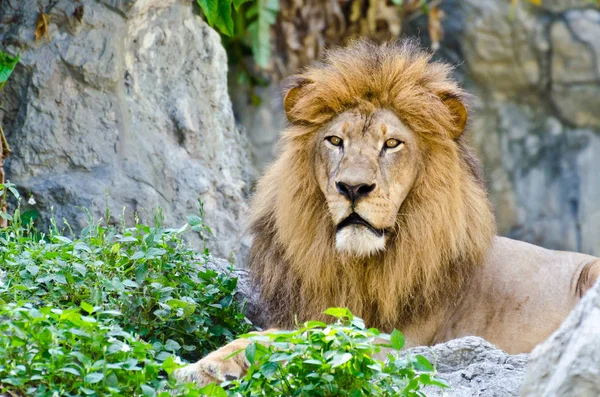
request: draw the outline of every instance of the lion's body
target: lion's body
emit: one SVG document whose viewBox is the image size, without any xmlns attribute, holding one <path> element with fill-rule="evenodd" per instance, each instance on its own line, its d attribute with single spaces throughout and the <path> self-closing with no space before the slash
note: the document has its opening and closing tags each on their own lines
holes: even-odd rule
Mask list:
<svg viewBox="0 0 600 397">
<path fill-rule="evenodd" d="M 545 340 L 560 324 L 579 300 L 583 292 L 588 289 L 600 274 L 600 264 L 596 258 L 583 254 L 549 250 L 523 242 L 500 237 L 496 237 L 486 256 L 482 267 L 476 270 L 461 299 L 455 302 L 446 302 L 436 314 L 403 330 L 410 345 L 430 345 L 469 335 L 478 335 L 511 354 L 529 352 L 539 343 Z M 586 277 L 587 272 L 595 272 L 593 277 Z"/>
<path fill-rule="evenodd" d="M 410 44 L 378 46 L 362 42 L 330 53 L 324 63 L 305 70 L 287 94 L 283 104 L 291 124 L 282 134 L 281 153 L 260 181 L 252 204 L 251 231 L 254 237 L 248 264 L 270 314 L 272 328 L 293 327 L 295 315 L 299 321 L 322 318 L 322 311 L 331 306 L 346 306 L 369 325 L 387 331 L 397 328 L 405 333 L 409 345 L 427 345 L 467 335 L 481 336 L 510 353 L 529 351 L 556 328 L 600 272 L 600 260 L 582 254 L 551 251 L 509 239 L 495 237 L 495 222 L 477 160 L 472 156 L 463 133 L 466 122 L 463 92 L 449 76 L 450 69 L 444 64 L 430 62 L 430 56 Z M 238 340 L 181 371 L 178 376 L 203 382 L 243 372 L 243 359 L 224 365 L 220 361 L 244 343 Z"/>
</svg>

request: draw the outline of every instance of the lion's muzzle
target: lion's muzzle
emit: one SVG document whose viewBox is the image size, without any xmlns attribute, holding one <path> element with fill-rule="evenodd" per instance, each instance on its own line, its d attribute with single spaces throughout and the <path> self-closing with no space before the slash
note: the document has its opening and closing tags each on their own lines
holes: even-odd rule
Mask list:
<svg viewBox="0 0 600 397">
<path fill-rule="evenodd" d="M 367 256 L 385 249 L 386 239 L 385 229 L 379 229 L 375 227 L 370 223 L 355 212 L 353 212 L 341 222 L 337 225 L 335 241 L 337 249 L 342 252 L 358 256 Z"/>
</svg>

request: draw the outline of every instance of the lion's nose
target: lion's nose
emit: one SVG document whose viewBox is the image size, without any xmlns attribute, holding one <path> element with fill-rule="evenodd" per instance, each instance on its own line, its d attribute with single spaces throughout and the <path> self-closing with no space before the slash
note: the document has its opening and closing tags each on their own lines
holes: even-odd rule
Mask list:
<svg viewBox="0 0 600 397">
<path fill-rule="evenodd" d="M 366 196 L 376 188 L 376 184 L 364 184 L 350 185 L 346 183 L 342 182 L 336 182 L 336 185 L 338 192 L 347 198 L 352 202 L 358 201 L 357 200 Z"/>
</svg>

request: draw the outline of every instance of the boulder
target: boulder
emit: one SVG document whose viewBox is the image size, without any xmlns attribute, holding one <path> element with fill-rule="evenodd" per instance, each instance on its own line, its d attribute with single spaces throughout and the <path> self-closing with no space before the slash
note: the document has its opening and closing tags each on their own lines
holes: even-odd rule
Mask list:
<svg viewBox="0 0 600 397">
<path fill-rule="evenodd" d="M 593 289 L 589 290 L 583 298 L 557 331 L 547 340 L 535 348 L 531 354 L 529 367 L 522 388 L 522 397 L 595 397 L 600 396 L 600 282 L 597 282 Z"/>
<path fill-rule="evenodd" d="M 128 221 L 133 223 L 135 211 L 144 222 L 151 222 L 154 208 L 161 207 L 167 225 L 185 224 L 187 215 L 198 213 L 198 198 L 204 203 L 206 222 L 215 232 L 208 245 L 214 253 L 228 258 L 232 252 L 242 257 L 248 243 L 242 239 L 243 217 L 247 210 L 247 198 L 253 174 L 246 139 L 236 126 L 227 89 L 227 59 L 218 34 L 201 19 L 197 4 L 189 0 L 119 0 L 43 1 L 40 9 L 36 0 L 0 3 L 0 20 L 13 22 L 0 25 L 0 39 L 4 50 L 21 54 L 21 61 L 3 92 L 2 102 L 5 109 L 0 116 L 13 152 L 7 164 L 8 179 L 17 184 L 27 200 L 31 195 L 37 203 L 31 207 L 23 202 L 24 210 L 36 209 L 44 226 L 52 214 L 62 224 L 63 218 L 76 231 L 86 225 L 87 215 L 79 207 L 89 208 L 94 216 L 108 216 L 110 222 L 117 222 L 123 210 Z M 41 11 L 46 13 L 49 23 L 40 38 L 35 39 L 36 23 Z"/>
<path fill-rule="evenodd" d="M 524 378 L 527 365 L 527 354 L 509 355 L 481 338 L 469 336 L 443 343 L 430 347 L 420 347 L 408 349 L 407 353 L 412 355 L 421 354 L 437 365 L 438 377 L 445 380 L 452 388 L 448 389 L 432 388 L 428 387 L 424 391 L 428 397 L 507 397 L 519 395 L 519 388 Z"/>
</svg>

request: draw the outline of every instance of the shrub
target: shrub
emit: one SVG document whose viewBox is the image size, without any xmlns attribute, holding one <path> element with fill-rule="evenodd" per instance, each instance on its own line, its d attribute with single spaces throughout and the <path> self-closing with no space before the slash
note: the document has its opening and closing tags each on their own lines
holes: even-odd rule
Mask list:
<svg viewBox="0 0 600 397">
<path fill-rule="evenodd" d="M 189 217 L 189 224 L 179 229 L 163 228 L 160 210 L 156 215 L 155 226 L 149 226 L 138 223 L 133 227 L 114 227 L 91 221 L 80 237 L 69 238 L 58 232 L 55 223 L 47 235 L 38 233 L 30 224 L 24 225 L 18 208 L 13 215 L 3 215 L 12 221 L 9 227 L 0 231 L 0 393 L 9 391 L 15 395 L 54 396 L 88 395 L 92 396 L 119 395 L 152 396 L 172 388 L 167 375 L 182 362 L 179 357 L 194 360 L 232 340 L 235 335 L 249 331 L 250 325 L 243 313 L 243 307 L 233 298 L 237 279 L 206 269 L 204 264 L 209 258 L 207 250 L 202 256 L 191 250 L 181 237 L 187 230 L 210 231 L 203 223 L 202 215 Z M 178 395 L 199 395 L 198 391 L 185 385 Z M 11 186 L 0 186 L 0 191 Z"/>
<path fill-rule="evenodd" d="M 157 224 L 152 227 L 138 223 L 135 227 L 118 229 L 90 220 L 90 226 L 83 231 L 81 237 L 72 240 L 60 234 L 54 226 L 47 236 L 40 235 L 34 230 L 20 227 L 18 211 L 9 230 L 0 237 L 0 262 L 7 274 L 4 282 L 0 287 L 0 304 L 26 300 L 38 305 L 51 302 L 61 308 L 78 307 L 82 304 L 88 304 L 103 310 L 115 310 L 124 314 L 119 321 L 124 330 L 140 335 L 160 350 L 183 355 L 187 359 L 195 359 L 221 346 L 238 334 L 248 331 L 249 325 L 233 295 L 238 279 L 206 269 L 202 262 L 208 259 L 207 255 L 199 256 L 183 241 L 182 235 L 190 226 L 179 229 L 162 228 L 160 212 L 157 216 Z M 189 219 L 196 229 L 203 225 L 202 218 L 195 216 Z"/>
<path fill-rule="evenodd" d="M 375 328 L 367 329 L 360 318 L 354 317 L 348 309 L 330 308 L 325 313 L 333 316 L 338 320 L 330 325 L 317 321 L 309 321 L 295 331 L 278 331 L 265 336 L 245 335 L 253 342 L 246 348 L 244 353 L 251 364 L 247 375 L 238 381 L 226 382 L 220 386 L 210 385 L 204 388 L 202 392 L 215 397 L 238 396 L 347 396 L 351 397 L 368 396 L 425 396 L 422 390 L 423 386 L 448 387 L 443 381 L 435 377 L 435 369 L 425 357 L 402 355 L 399 351 L 404 345 L 404 337 L 397 329 L 390 335 L 382 334 Z M 388 354 L 385 362 L 374 358 L 383 346 L 396 352 Z M 270 342 L 267 347 L 259 342 Z"/>
<path fill-rule="evenodd" d="M 13 395 L 42 396 L 102 396 L 115 395 L 148 396 L 171 396 L 166 390 L 176 390 L 172 381 L 169 385 L 166 375 L 179 365 L 177 359 L 171 355 L 161 361 L 156 356 L 156 349 L 150 344 L 123 330 L 114 319 L 120 313 L 109 311 L 96 312 L 84 305 L 92 314 L 76 308 L 61 309 L 50 304 L 38 308 L 30 303 L 11 303 L 0 307 L 0 392 L 9 392 Z M 176 392 L 186 396 L 200 395 L 191 389 L 182 387 Z"/>
</svg>

